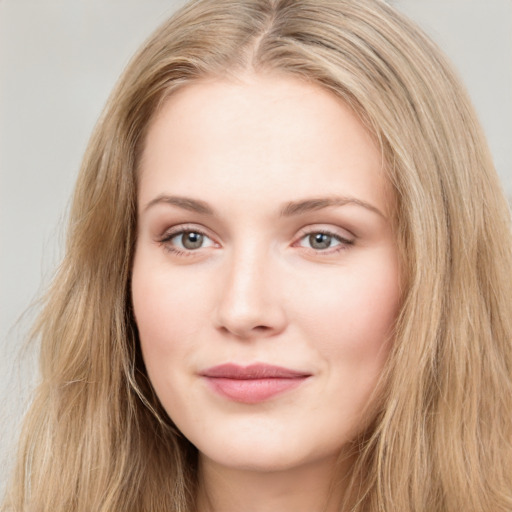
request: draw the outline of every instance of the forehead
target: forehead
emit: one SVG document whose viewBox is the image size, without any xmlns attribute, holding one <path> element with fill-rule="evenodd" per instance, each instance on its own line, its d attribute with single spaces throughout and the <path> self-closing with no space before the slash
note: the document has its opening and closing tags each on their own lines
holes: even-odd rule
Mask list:
<svg viewBox="0 0 512 512">
<path fill-rule="evenodd" d="M 192 83 L 175 92 L 158 111 L 149 128 L 141 161 L 140 202 L 151 200 L 151 195 L 166 192 L 190 194 L 193 189 L 206 196 L 206 201 L 215 200 L 215 195 L 227 189 L 232 195 L 251 197 L 264 191 L 268 200 L 286 194 L 303 196 L 339 194 L 364 195 L 362 199 L 375 203 L 383 210 L 389 209 L 390 193 L 383 167 L 382 155 L 374 139 L 351 109 L 331 93 L 319 86 L 294 77 L 279 75 L 247 75 L 237 80 L 209 79 Z M 156 190 L 160 187 L 174 190 Z"/>
</svg>

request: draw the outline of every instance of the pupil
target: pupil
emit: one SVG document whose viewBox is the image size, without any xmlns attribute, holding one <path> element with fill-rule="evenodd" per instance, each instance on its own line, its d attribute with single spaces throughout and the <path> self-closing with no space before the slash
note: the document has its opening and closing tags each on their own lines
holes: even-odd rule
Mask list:
<svg viewBox="0 0 512 512">
<path fill-rule="evenodd" d="M 309 236 L 309 241 L 312 248 L 317 249 L 325 249 L 329 247 L 330 246 L 332 237 L 328 235 L 321 233 L 317 233 Z"/>
<path fill-rule="evenodd" d="M 203 235 L 193 232 L 187 232 L 183 237 L 183 238 L 182 242 L 184 247 L 188 249 L 196 249 L 200 247 L 201 247 L 203 240 Z"/>
</svg>

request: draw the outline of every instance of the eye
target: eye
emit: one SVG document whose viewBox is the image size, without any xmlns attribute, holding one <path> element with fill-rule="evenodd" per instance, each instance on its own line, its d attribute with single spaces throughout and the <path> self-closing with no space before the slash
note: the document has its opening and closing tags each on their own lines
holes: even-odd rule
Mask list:
<svg viewBox="0 0 512 512">
<path fill-rule="evenodd" d="M 165 234 L 160 241 L 169 251 L 181 254 L 184 253 L 204 248 L 211 247 L 216 245 L 214 241 L 204 233 L 200 231 L 191 229 L 182 229 L 178 231 L 172 231 Z"/>
<path fill-rule="evenodd" d="M 344 249 L 348 246 L 353 244 L 354 241 L 333 233 L 325 231 L 315 231 L 308 233 L 300 238 L 297 244 L 298 246 L 320 251 L 331 252 L 330 249 L 334 250 L 333 252 Z"/>
<path fill-rule="evenodd" d="M 323 233 L 315 233 L 305 236 L 310 247 L 316 250 L 324 250 L 330 248 L 334 243 L 335 245 L 339 244 L 339 240 L 330 235 Z"/>
<path fill-rule="evenodd" d="M 189 250 L 194 250 L 202 247 L 205 240 L 209 239 L 204 235 L 200 233 L 191 231 L 187 231 L 174 236 L 173 236 L 170 241 L 178 245 L 182 248 Z"/>
</svg>

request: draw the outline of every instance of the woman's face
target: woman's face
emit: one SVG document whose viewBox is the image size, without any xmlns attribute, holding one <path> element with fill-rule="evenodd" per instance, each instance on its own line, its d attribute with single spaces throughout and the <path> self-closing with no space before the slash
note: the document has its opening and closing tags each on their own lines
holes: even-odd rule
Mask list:
<svg viewBox="0 0 512 512">
<path fill-rule="evenodd" d="M 338 99 L 321 88 L 289 77 L 249 75 L 238 81 L 209 80 L 189 85 L 174 94 L 164 105 L 149 130 L 141 164 L 138 235 L 132 279 L 133 303 L 145 364 L 156 393 L 172 420 L 210 463 L 229 467 L 261 470 L 282 469 L 335 458 L 364 426 L 363 414 L 387 357 L 399 302 L 399 275 L 397 250 L 390 220 L 393 198 L 384 173 L 381 152 L 355 115 Z"/>
</svg>

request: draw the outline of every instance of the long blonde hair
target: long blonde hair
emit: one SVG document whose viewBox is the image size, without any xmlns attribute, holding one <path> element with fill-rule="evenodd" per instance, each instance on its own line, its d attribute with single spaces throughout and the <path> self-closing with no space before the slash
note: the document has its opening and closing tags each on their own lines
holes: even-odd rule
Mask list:
<svg viewBox="0 0 512 512">
<path fill-rule="evenodd" d="M 247 70 L 286 73 L 321 85 L 351 106 L 379 142 L 397 199 L 396 228 L 404 286 L 403 304 L 397 323 L 394 346 L 385 371 L 385 390 L 370 431 L 358 441 L 358 457 L 353 469 L 353 487 L 342 510 L 410 512 L 512 511 L 512 242 L 508 207 L 503 197 L 485 141 L 468 98 L 437 48 L 419 29 L 381 0 L 196 0 L 181 9 L 150 38 L 121 77 L 92 136 L 78 180 L 70 218 L 66 255 L 47 299 L 35 331 L 41 342 L 41 380 L 22 433 L 18 465 L 2 510 L 67 512 L 194 511 L 197 451 L 175 428 L 158 403 L 145 372 L 131 308 L 130 277 L 136 229 L 137 166 L 147 127 L 158 108 L 175 89 L 200 78 Z"/>
</svg>

